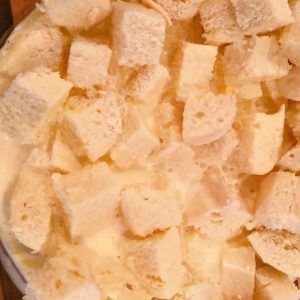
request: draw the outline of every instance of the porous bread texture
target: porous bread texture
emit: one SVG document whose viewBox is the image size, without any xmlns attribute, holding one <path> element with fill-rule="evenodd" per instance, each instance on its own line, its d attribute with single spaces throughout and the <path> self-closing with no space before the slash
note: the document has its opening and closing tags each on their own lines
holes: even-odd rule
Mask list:
<svg viewBox="0 0 300 300">
<path fill-rule="evenodd" d="M 76 38 L 71 45 L 68 65 L 67 74 L 67 79 L 73 83 L 75 87 L 84 88 L 91 88 L 96 85 L 99 86 L 103 86 L 107 82 L 108 72 L 112 51 L 107 45 L 102 45 L 86 39 L 82 38 Z"/>
<path fill-rule="evenodd" d="M 164 299 L 171 298 L 180 291 L 184 276 L 184 268 L 182 264 L 182 256 L 179 232 L 174 228 L 163 233 L 159 233 L 146 239 L 129 241 L 127 259 L 126 263 L 128 267 L 137 277 L 137 278 L 152 296 Z"/>
<path fill-rule="evenodd" d="M 239 234 L 244 226 L 252 219 L 252 215 L 246 209 L 238 193 L 230 189 L 226 182 L 219 176 L 211 174 L 206 174 L 203 178 L 202 182 L 195 182 L 193 186 L 190 187 L 189 192 L 185 201 L 185 210 L 186 226 L 195 228 L 203 236 L 207 238 L 212 237 L 216 240 L 221 241 L 225 241 Z"/>
<path fill-rule="evenodd" d="M 291 278 L 284 274 L 267 265 L 263 265 L 263 266 L 257 269 L 255 277 L 255 290 L 254 295 L 255 299 L 260 300 L 284 300 L 288 299 L 293 300 L 298 300 L 300 296 L 300 293 Z"/>
<path fill-rule="evenodd" d="M 54 193 L 52 188 L 50 175 L 46 174 L 25 166 L 19 175 L 14 191 L 10 200 L 9 215 L 9 221 L 13 234 L 19 242 L 30 249 L 34 253 L 40 252 L 48 239 L 51 229 L 51 223 L 52 207 L 54 199 Z"/>
<path fill-rule="evenodd" d="M 290 233 L 286 231 L 275 231 L 261 228 L 261 229 L 253 232 L 247 237 L 253 247 L 257 253 L 261 258 L 263 262 L 270 265 L 276 269 L 290 276 L 299 277 L 300 273 L 299 258 L 300 260 L 300 236 L 297 234 Z"/>
<path fill-rule="evenodd" d="M 113 39 L 114 49 L 118 64 L 121 66 L 136 67 L 146 65 L 154 65 L 159 64 L 161 52 L 165 38 L 166 23 L 164 17 L 159 13 L 152 9 L 148 9 L 139 4 L 129 3 L 119 1 L 114 4 L 113 21 Z"/>
<path fill-rule="evenodd" d="M 277 163 L 276 165 L 282 170 L 285 171 L 295 172 L 296 173 L 300 171 L 300 145 L 297 144 L 297 145 L 293 147 L 284 154 Z"/>
<path fill-rule="evenodd" d="M 144 237 L 157 231 L 162 231 L 180 225 L 182 221 L 183 207 L 181 200 L 180 194 L 172 185 L 162 189 L 153 188 L 146 185 L 138 185 L 125 188 L 121 193 L 121 212 L 125 222 L 132 234 L 139 236 Z"/>
<path fill-rule="evenodd" d="M 180 1 L 174 0 L 154 0 L 163 7 L 167 13 L 170 18 L 172 19 L 181 21 L 190 19 L 196 15 L 203 0 L 189 0 L 185 1 L 179 0 Z"/>
<path fill-rule="evenodd" d="M 283 135 L 285 120 L 285 108 L 283 105 L 278 112 L 274 114 L 254 113 L 244 116 L 241 120 L 241 126 L 239 132 L 240 140 L 244 142 L 240 144 L 240 167 L 242 171 L 248 174 L 252 174 L 261 175 L 266 174 L 271 171 L 277 162 L 280 156 L 280 152 L 283 140 Z"/>
<path fill-rule="evenodd" d="M 175 63 L 176 91 L 177 100 L 183 102 L 187 102 L 190 97 L 197 97 L 201 96 L 209 90 L 209 83 L 212 78 L 216 59 L 218 53 L 218 49 L 214 46 L 204 45 L 186 42 L 180 44 Z"/>
<path fill-rule="evenodd" d="M 243 32 L 239 27 L 237 23 L 234 9 L 232 5 L 231 0 L 206 0 L 201 4 L 199 12 L 201 23 L 203 27 L 204 31 L 203 36 L 208 44 L 215 45 L 219 45 L 238 41 L 243 38 Z"/>
<path fill-rule="evenodd" d="M 146 160 L 153 151 L 153 150 L 159 146 L 160 142 L 155 135 L 143 120 L 138 108 L 133 106 L 128 106 L 128 113 L 123 123 L 123 133 L 119 139 L 116 143 L 112 148 L 110 152 L 110 156 L 114 163 L 121 168 L 128 168 L 135 165 L 143 165 L 146 161 Z"/>
<path fill-rule="evenodd" d="M 292 68 L 287 75 L 281 78 L 277 81 L 278 90 L 280 94 L 280 96 L 284 97 L 290 100 L 296 101 L 300 101 L 300 86 L 299 88 L 300 82 L 300 70 L 298 67 L 294 66 Z"/>
<path fill-rule="evenodd" d="M 256 269 L 255 252 L 252 247 L 224 247 L 222 253 L 222 266 L 221 275 L 222 289 L 223 293 L 227 299 L 253 299 L 253 294 L 255 283 L 255 273 Z"/>
<path fill-rule="evenodd" d="M 50 163 L 52 168 L 57 171 L 62 172 L 66 172 L 66 173 L 75 171 L 81 168 L 81 164 L 80 163 L 76 157 L 73 152 L 63 138 L 59 130 L 56 133 L 54 141 L 52 147 L 51 157 L 51 161 Z"/>
<path fill-rule="evenodd" d="M 196 146 L 210 143 L 220 138 L 229 131 L 234 121 L 236 114 L 236 100 L 235 96 L 227 95 L 215 95 L 209 92 L 200 98 L 194 97 L 189 98 L 184 107 L 183 120 L 183 131 L 182 133 L 184 141 L 188 144 Z"/>
<path fill-rule="evenodd" d="M 209 300 L 222 300 L 223 298 L 222 293 L 220 287 L 209 284 L 205 282 L 200 282 L 200 283 L 189 285 L 184 289 L 184 297 L 181 299 L 196 300 L 202 299 Z M 177 300 L 177 298 L 174 298 L 174 300 Z M 180 297 L 179 300 L 181 300 Z"/>
<path fill-rule="evenodd" d="M 112 9 L 112 6 L 110 0 L 43 0 L 42 3 L 43 4 L 42 8 L 46 13 L 51 21 L 55 24 L 60 26 L 65 27 L 70 30 L 85 30 L 95 25 L 109 15 Z"/>
<path fill-rule="evenodd" d="M 59 74 L 48 69 L 39 69 L 18 75 L 13 81 L 2 97 L 0 103 L 0 126 L 2 131 L 17 142 L 23 144 L 37 144 L 39 140 L 41 131 L 45 127 L 58 106 L 66 99 L 72 87 L 71 83 L 65 80 L 61 79 Z"/>
<path fill-rule="evenodd" d="M 254 217 L 254 221 L 257 228 L 262 226 L 268 229 L 277 230 L 286 230 L 300 235 L 299 205 L 300 207 L 300 179 L 292 173 L 279 171 L 270 173 L 261 183 L 256 204 L 256 209 Z"/>
<path fill-rule="evenodd" d="M 298 67 L 300 67 L 300 57 L 299 52 L 300 46 L 300 42 L 299 38 L 300 30 L 299 23 L 300 25 L 300 3 L 297 1 L 292 1 L 291 0 L 290 5 L 295 22 L 283 28 L 282 32 L 281 33 L 279 41 L 282 49 L 292 63 L 296 65 Z"/>
<path fill-rule="evenodd" d="M 63 56 L 67 46 L 69 38 L 57 27 L 50 22 L 47 16 L 36 11 L 34 11 L 30 16 L 17 26 L 5 44 L 1 49 L 0 54 L 0 73 L 7 74 L 5 76 L 14 77 L 20 73 L 32 70 L 39 67 L 43 67 L 51 69 L 53 71 L 60 71 L 63 63 Z"/>
<path fill-rule="evenodd" d="M 97 300 L 101 300 L 101 293 L 98 287 L 91 279 L 86 277 L 76 262 L 71 259 L 71 253 L 70 257 L 65 257 L 62 255 L 57 255 L 49 259 L 42 268 L 34 272 L 29 276 L 29 280 L 26 289 L 26 295 L 24 296 L 24 300 L 51 300 L 55 299 L 66 300 L 82 299 Z M 86 255 L 91 255 L 87 251 Z"/>
<path fill-rule="evenodd" d="M 259 82 L 267 80 L 278 79 L 288 74 L 291 67 L 288 62 L 288 59 L 280 48 L 278 42 L 274 37 L 264 36 L 253 36 L 255 37 L 248 38 L 234 42 L 234 43 L 225 47 L 223 59 L 225 81 L 228 86 L 237 84 L 253 82 Z"/>
<path fill-rule="evenodd" d="M 235 10 L 236 18 L 238 25 L 245 34 L 255 35 L 256 34 L 271 31 L 290 24 L 293 23 L 294 19 L 287 0 L 231 0 L 233 6 Z"/>
<path fill-rule="evenodd" d="M 119 203 L 122 184 L 116 174 L 115 175 L 104 161 L 99 163 L 87 166 L 73 173 L 64 175 L 56 173 L 52 175 L 53 186 L 57 197 L 60 201 L 67 216 L 69 226 L 69 230 L 73 239 L 75 239 L 93 234 L 102 226 L 108 225 L 113 221 L 116 214 Z"/>
<path fill-rule="evenodd" d="M 80 156 L 86 156 L 90 161 L 94 162 L 106 154 L 115 143 L 116 143 L 122 132 L 122 121 L 123 99 L 118 95 L 112 92 L 92 91 L 83 97 L 77 96 L 69 98 L 67 104 L 60 117 L 61 131 L 66 141 L 72 149 L 76 149 L 77 154 Z"/>
</svg>

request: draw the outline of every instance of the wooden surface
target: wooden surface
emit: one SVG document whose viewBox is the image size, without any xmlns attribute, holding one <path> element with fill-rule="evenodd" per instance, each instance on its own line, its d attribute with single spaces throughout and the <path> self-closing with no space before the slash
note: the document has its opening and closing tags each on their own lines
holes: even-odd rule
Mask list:
<svg viewBox="0 0 300 300">
<path fill-rule="evenodd" d="M 14 24 L 16 24 L 23 20 L 24 17 L 35 7 L 35 3 L 39 1 L 33 0 L 10 0 L 11 4 L 11 9 L 12 11 Z"/>
</svg>

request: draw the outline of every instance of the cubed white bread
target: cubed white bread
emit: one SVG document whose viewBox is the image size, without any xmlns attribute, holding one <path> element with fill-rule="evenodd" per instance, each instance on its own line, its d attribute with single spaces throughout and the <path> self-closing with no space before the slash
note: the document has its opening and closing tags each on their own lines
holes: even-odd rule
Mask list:
<svg viewBox="0 0 300 300">
<path fill-rule="evenodd" d="M 126 187 L 121 194 L 121 210 L 124 221 L 132 234 L 143 237 L 152 234 L 156 231 L 162 231 L 180 225 L 182 221 L 183 207 L 181 200 L 180 194 L 174 187 L 170 185 L 163 189 L 152 188 L 152 187 L 145 185 L 137 185 L 139 186 Z"/>
<path fill-rule="evenodd" d="M 148 9 L 139 4 L 129 3 L 119 1 L 114 4 L 113 23 L 113 33 L 114 49 L 117 59 L 119 65 L 123 66 L 134 67 L 146 65 L 152 65 L 159 64 L 162 49 L 165 37 L 166 22 L 163 16 L 159 13 L 152 9 Z"/>
<path fill-rule="evenodd" d="M 93 252 L 98 256 L 98 260 L 106 259 L 110 259 L 121 262 L 123 260 L 124 256 L 125 231 L 126 229 L 122 222 L 121 218 L 115 217 L 112 222 L 109 226 L 104 226 L 98 229 L 96 233 L 85 237 L 81 240 L 80 245 L 82 245 L 86 248 Z"/>
<path fill-rule="evenodd" d="M 287 275 L 280 272 L 267 265 L 264 265 L 258 269 L 257 268 L 255 279 L 255 286 L 254 299 L 259 300 L 298 300 L 300 296 L 300 292 L 297 288 L 293 282 Z"/>
<path fill-rule="evenodd" d="M 110 169 L 106 163 L 101 162 L 96 164 L 87 166 L 79 171 L 64 175 L 56 173 L 52 177 L 53 186 L 57 196 L 61 203 L 67 216 L 69 225 L 69 230 L 73 238 L 83 237 L 94 233 L 103 226 L 111 223 L 114 217 L 117 213 L 122 185 L 117 176 Z"/>
<path fill-rule="evenodd" d="M 235 42 L 231 45 L 226 46 L 224 52 L 223 60 L 225 79 L 227 85 L 253 82 L 257 82 L 274 79 L 278 79 L 288 74 L 288 72 L 291 68 L 288 62 L 288 59 L 279 47 L 278 43 L 274 37 L 264 36 L 256 36 Z"/>
<path fill-rule="evenodd" d="M 179 47 L 177 55 L 175 69 L 176 67 L 176 94 L 177 100 L 183 102 L 187 102 L 190 97 L 198 97 L 202 95 L 209 90 L 209 83 L 213 76 L 214 67 L 218 51 L 217 47 L 213 46 L 197 44 L 187 42 L 183 42 Z"/>
<path fill-rule="evenodd" d="M 206 170 L 210 166 L 222 166 L 232 155 L 237 148 L 240 142 L 236 130 L 232 129 L 227 132 L 224 136 L 217 140 L 211 143 L 199 146 L 193 147 L 195 154 L 195 161 L 201 168 Z"/>
<path fill-rule="evenodd" d="M 287 0 L 231 0 L 235 10 L 237 22 L 240 28 L 247 34 L 256 35 L 254 34 L 262 33 L 274 30 L 287 25 L 293 23 L 294 19 Z"/>
<path fill-rule="evenodd" d="M 285 119 L 285 108 L 283 105 L 278 112 L 270 115 L 263 113 L 255 113 L 247 115 L 241 119 L 240 140 L 244 142 L 240 144 L 240 167 L 243 172 L 250 174 L 262 175 L 271 171 L 277 162 L 280 156 L 280 152 L 283 139 L 283 135 Z"/>
<path fill-rule="evenodd" d="M 10 200 L 9 212 L 9 222 L 13 233 L 17 240 L 34 252 L 38 252 L 41 251 L 47 240 L 51 229 L 51 218 L 54 195 L 51 184 L 51 176 L 27 167 L 24 167 L 19 175 L 14 191 Z"/>
<path fill-rule="evenodd" d="M 286 171 L 295 172 L 296 173 L 300 171 L 300 146 L 298 143 L 297 145 L 293 147 L 284 154 L 277 163 L 277 166 L 282 170 Z"/>
<path fill-rule="evenodd" d="M 216 286 L 203 282 L 195 284 L 191 285 L 188 285 L 184 290 L 184 298 L 182 299 L 189 300 L 198 300 L 202 299 L 209 300 L 222 300 L 223 298 L 222 293 L 220 287 Z"/>
<path fill-rule="evenodd" d="M 299 277 L 300 273 L 300 267 L 299 263 L 300 257 L 300 236 L 297 234 L 293 234 L 286 231 L 275 231 L 264 229 L 252 232 L 248 237 L 248 239 L 257 253 L 261 258 L 263 262 L 270 265 L 276 269 L 290 276 Z"/>
<path fill-rule="evenodd" d="M 165 10 L 171 19 L 177 20 L 181 21 L 190 19 L 196 15 L 198 13 L 200 5 L 203 1 L 204 0 L 189 0 L 185 1 L 167 0 L 155 0 L 155 2 L 159 3 Z"/>
<path fill-rule="evenodd" d="M 161 102 L 157 107 L 154 113 L 155 118 L 157 126 L 157 134 L 164 144 L 168 144 L 172 142 L 177 141 L 177 142 L 182 141 L 182 137 L 181 133 L 182 129 L 182 108 L 178 105 L 172 104 L 168 102 Z"/>
<path fill-rule="evenodd" d="M 150 66 L 145 66 L 140 69 L 138 73 L 133 77 L 129 83 L 128 94 L 132 97 L 137 100 L 142 104 L 146 105 L 153 110 L 157 105 L 161 99 L 161 97 L 169 80 L 170 76 L 168 69 L 161 65 L 152 65 Z"/>
<path fill-rule="evenodd" d="M 70 30 L 82 30 L 87 29 L 95 25 L 109 15 L 112 9 L 110 0 L 43 0 L 43 9 L 49 17 L 52 22 L 60 26 L 65 27 Z"/>
<path fill-rule="evenodd" d="M 203 178 L 202 182 L 196 182 L 189 190 L 189 197 L 186 198 L 186 207 L 185 211 L 186 219 L 186 226 L 196 228 L 204 237 L 212 237 L 216 240 L 223 241 L 227 240 L 239 234 L 244 226 L 253 218 L 244 206 L 238 194 L 229 188 L 223 179 L 219 176 L 208 174 Z"/>
<path fill-rule="evenodd" d="M 244 99 L 245 100 L 249 100 L 262 97 L 263 94 L 261 84 L 260 82 L 248 82 L 250 83 L 235 84 L 237 85 L 231 84 L 231 87 L 236 95 L 240 98 Z"/>
<path fill-rule="evenodd" d="M 280 40 L 281 47 L 286 55 L 287 55 L 290 61 L 297 66 L 300 67 L 300 56 L 299 52 L 300 46 L 300 41 L 299 37 L 300 33 L 300 3 L 297 1 L 291 1 L 290 3 L 290 7 L 292 11 L 295 22 L 285 27 L 284 28 L 281 33 Z"/>
<path fill-rule="evenodd" d="M 255 273 L 256 269 L 255 252 L 252 247 L 242 247 L 234 248 L 229 246 L 224 248 L 222 254 L 222 272 L 221 270 L 222 289 L 224 296 L 228 299 L 243 299 L 247 300 L 253 299 L 253 294 L 255 282 Z"/>
<path fill-rule="evenodd" d="M 174 181 L 179 188 L 184 191 L 193 181 L 201 179 L 203 174 L 200 168 L 199 168 L 194 160 L 195 154 L 191 147 L 182 143 L 172 142 L 156 154 L 155 152 L 151 158 L 151 163 L 154 169 L 159 173 L 163 173 L 167 175 L 170 180 Z"/>
<path fill-rule="evenodd" d="M 33 148 L 30 152 L 26 160 L 25 164 L 30 167 L 37 169 L 41 171 L 42 169 L 45 173 L 46 170 L 50 170 L 51 167 L 50 154 L 47 149 L 43 146 L 39 145 L 39 146 Z"/>
<path fill-rule="evenodd" d="M 280 98 L 281 97 L 278 86 L 278 81 L 276 80 L 269 80 L 264 82 L 263 81 L 263 86 L 268 95 L 274 100 L 276 100 Z"/>
<path fill-rule="evenodd" d="M 67 106 L 63 112 L 61 118 L 62 128 L 62 133 L 70 147 L 93 162 L 97 160 L 108 152 L 111 147 L 115 144 L 122 132 L 122 99 L 116 94 L 109 92 L 99 92 L 91 93 L 86 97 L 72 97 L 68 99 Z"/>
<path fill-rule="evenodd" d="M 37 144 L 41 130 L 46 126 L 47 122 L 55 110 L 67 97 L 72 86 L 70 82 L 61 79 L 58 73 L 54 73 L 47 69 L 28 72 L 18 75 L 13 81 L 2 97 L 0 103 L 0 126 L 2 131 L 19 143 L 26 144 Z"/>
<path fill-rule="evenodd" d="M 201 22 L 204 30 L 203 36 L 208 44 L 218 45 L 235 42 L 243 38 L 243 32 L 239 27 L 236 20 L 235 13 L 234 9 L 232 5 L 231 0 L 205 0 L 201 5 L 199 10 Z"/>
<path fill-rule="evenodd" d="M 73 42 L 70 49 L 70 53 L 67 72 L 67 79 L 73 83 L 75 87 L 84 88 L 90 88 L 96 85 L 101 86 L 105 85 L 108 75 L 108 70 L 112 53 L 112 50 L 106 45 L 96 44 L 98 43 L 82 38 L 76 38 Z"/>
<path fill-rule="evenodd" d="M 24 296 L 24 300 L 52 300 L 56 299 L 63 300 L 81 300 L 85 299 L 94 300 L 100 300 L 102 299 L 100 290 L 93 281 L 86 279 L 78 266 L 64 257 L 56 256 L 47 260 L 43 267 L 37 270 L 30 275 L 26 290 L 26 295 Z"/>
<path fill-rule="evenodd" d="M 158 139 L 147 125 L 142 119 L 142 116 L 138 108 L 134 106 L 130 106 L 128 109 L 128 113 L 124 121 L 123 128 L 123 133 L 120 138 L 110 151 L 110 155 L 113 161 L 121 168 L 128 168 L 134 165 L 142 165 L 155 148 L 157 148 L 160 144 Z"/>
<path fill-rule="evenodd" d="M 300 69 L 295 66 L 289 71 L 288 75 L 285 76 L 280 79 L 279 79 L 277 83 L 280 95 L 281 96 L 294 101 L 300 101 Z"/>
<path fill-rule="evenodd" d="M 262 181 L 258 195 L 254 219 L 256 227 L 263 227 L 274 230 L 286 230 L 295 233 L 300 234 L 300 221 L 299 217 L 300 195 L 300 178 L 295 176 L 293 173 L 280 171 L 278 172 L 272 172 Z"/>
<path fill-rule="evenodd" d="M 184 248 L 184 263 L 187 269 L 197 281 L 201 282 L 205 282 L 214 285 L 216 289 L 219 284 L 220 286 L 221 280 L 220 274 L 221 268 L 221 260 L 222 244 L 210 239 L 206 239 L 196 232 L 192 231 L 186 231 L 184 237 L 183 250 Z"/>
<path fill-rule="evenodd" d="M 183 116 L 183 131 L 182 133 L 184 141 L 188 144 L 196 146 L 210 143 L 220 138 L 229 131 L 235 119 L 237 107 L 236 106 L 236 97 L 229 95 L 215 95 L 210 92 L 200 98 L 194 97 L 189 98 L 185 105 Z"/>
<path fill-rule="evenodd" d="M 75 171 L 81 168 L 81 164 L 80 163 L 77 159 L 73 152 L 63 138 L 59 130 L 58 130 L 55 137 L 52 148 L 51 159 L 51 167 L 60 172 L 70 172 Z"/>
<path fill-rule="evenodd" d="M 182 254 L 179 233 L 177 229 L 171 229 L 166 232 L 157 234 L 148 238 L 140 240 L 134 240 L 130 241 L 128 248 L 127 264 L 129 268 L 137 277 L 137 278 L 153 297 L 167 299 L 172 297 L 180 291 L 184 276 L 184 268 L 182 264 Z"/>
<path fill-rule="evenodd" d="M 103 257 L 102 259 L 98 259 L 93 263 L 94 268 L 93 275 L 96 279 L 97 285 L 101 287 L 103 299 L 120 300 L 151 300 L 153 297 L 147 293 L 147 291 L 141 285 L 133 273 L 128 270 L 122 261 L 118 261 L 110 258 L 111 257 Z"/>
<path fill-rule="evenodd" d="M 50 22 L 47 16 L 36 11 L 35 11 L 27 19 L 17 26 L 6 43 L 0 51 L 0 72 L 9 76 L 13 77 L 23 72 L 39 67 L 47 67 L 54 71 L 59 71 L 62 65 L 64 51 L 68 43 L 68 37 L 57 27 Z"/>
</svg>

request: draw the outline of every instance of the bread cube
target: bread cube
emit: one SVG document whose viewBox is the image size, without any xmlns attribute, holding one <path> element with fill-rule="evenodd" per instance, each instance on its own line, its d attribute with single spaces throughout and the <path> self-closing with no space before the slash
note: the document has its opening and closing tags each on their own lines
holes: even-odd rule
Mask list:
<svg viewBox="0 0 300 300">
<path fill-rule="evenodd" d="M 284 53 L 283 53 L 274 37 L 264 36 L 254 37 L 239 41 L 225 47 L 223 60 L 225 79 L 227 85 L 253 82 L 257 82 L 274 79 L 278 79 L 288 74 L 290 67 L 288 60 Z"/>
<path fill-rule="evenodd" d="M 0 74 L 0 98 L 9 86 L 11 81 L 8 77 L 3 75 L 4 74 Z"/>
<path fill-rule="evenodd" d="M 274 30 L 287 25 L 293 23 L 294 19 L 287 0 L 231 0 L 235 10 L 238 26 L 247 34 L 253 35 L 270 31 Z"/>
<path fill-rule="evenodd" d="M 88 29 L 96 24 L 105 18 L 109 15 L 112 9 L 110 0 L 87 0 L 89 1 L 81 0 L 42 0 L 43 8 L 50 19 L 53 23 L 60 26 L 65 27 L 70 30 L 84 30 Z"/>
<path fill-rule="evenodd" d="M 53 143 L 51 157 L 51 165 L 54 169 L 59 171 L 60 172 L 70 172 L 75 171 L 81 168 L 81 165 L 72 151 L 64 140 L 60 132 L 58 131 L 57 131 L 54 142 Z"/>
<path fill-rule="evenodd" d="M 115 144 L 122 132 L 122 101 L 117 94 L 106 92 L 96 92 L 90 94 L 86 97 L 73 97 L 68 100 L 67 106 L 64 110 L 61 117 L 62 128 L 62 133 L 68 143 L 72 149 L 76 149 L 79 155 L 85 156 L 93 162 L 97 160 L 108 152 L 111 147 Z"/>
<path fill-rule="evenodd" d="M 38 67 L 46 67 L 54 71 L 58 71 L 61 69 L 63 61 L 63 54 L 68 42 L 68 37 L 57 27 L 52 24 L 46 15 L 35 11 L 22 22 L 16 28 L 0 51 L 0 73 L 6 74 L 7 76 L 14 77 L 21 73 L 32 70 Z"/>
<path fill-rule="evenodd" d="M 156 297 L 166 299 L 170 298 L 180 291 L 184 275 L 184 268 L 182 264 L 182 255 L 179 234 L 177 229 L 171 229 L 166 232 L 157 234 L 148 238 L 140 240 L 132 240 L 129 245 L 128 249 L 127 264 L 129 268 L 137 277 L 137 278 L 153 297 Z"/>
<path fill-rule="evenodd" d="M 300 227 L 299 212 L 300 200 L 298 200 L 300 196 L 300 179 L 292 173 L 279 171 L 270 173 L 262 182 L 258 196 L 256 206 L 255 219 L 255 225 L 258 227 L 262 226 L 269 229 L 276 230 L 285 230 L 299 234 L 300 234 Z"/>
<path fill-rule="evenodd" d="M 163 16 L 159 13 L 152 9 L 148 9 L 139 4 L 129 3 L 119 1 L 114 4 L 113 23 L 113 33 L 114 49 L 117 59 L 119 65 L 123 66 L 134 67 L 146 65 L 154 65 L 159 64 L 162 49 L 165 37 L 166 22 Z"/>
<path fill-rule="evenodd" d="M 187 102 L 190 97 L 197 97 L 202 96 L 205 92 L 209 90 L 209 81 L 212 80 L 214 67 L 218 51 L 216 46 L 212 46 L 204 45 L 185 42 L 181 44 L 176 61 L 176 95 L 178 101 Z"/>
<path fill-rule="evenodd" d="M 262 97 L 263 93 L 262 92 L 261 84 L 258 82 L 248 82 L 250 83 L 245 83 L 241 84 L 231 85 L 231 87 L 237 96 L 245 100 L 249 100 Z"/>
<path fill-rule="evenodd" d="M 204 30 L 203 36 L 208 44 L 219 45 L 238 41 L 243 38 L 243 32 L 239 27 L 237 23 L 234 9 L 232 5 L 231 0 L 207 0 L 202 3 L 199 11 L 202 25 Z"/>
<path fill-rule="evenodd" d="M 125 222 L 132 234 L 144 237 L 153 233 L 158 230 L 160 231 L 180 225 L 182 220 L 183 206 L 180 201 L 180 195 L 174 187 L 168 186 L 164 189 L 159 190 L 159 189 L 152 188 L 146 185 L 141 185 L 137 186 L 128 187 L 121 192 L 121 211 Z"/>
<path fill-rule="evenodd" d="M 286 231 L 274 231 L 265 229 L 261 229 L 253 232 L 248 236 L 248 239 L 257 253 L 261 258 L 263 262 L 270 265 L 276 269 L 290 276 L 299 277 L 300 273 L 299 258 L 300 260 L 300 236 L 297 234 L 293 234 Z"/>
<path fill-rule="evenodd" d="M 186 199 L 186 207 L 185 211 L 186 219 L 186 226 L 195 228 L 203 236 L 208 238 L 212 237 L 216 240 L 221 241 L 225 241 L 239 234 L 242 229 L 252 218 L 251 214 L 246 209 L 241 201 L 240 197 L 236 192 L 231 190 L 220 176 L 216 176 L 211 174 L 206 174 L 201 183 L 197 182 L 189 189 L 189 193 Z"/>
<path fill-rule="evenodd" d="M 41 146 L 38 146 L 32 149 L 29 154 L 26 160 L 25 164 L 28 166 L 41 171 L 45 171 L 51 169 L 51 162 L 50 155 L 47 148 L 46 150 L 44 146 L 45 145 Z"/>
<path fill-rule="evenodd" d="M 261 267 L 256 271 L 255 282 L 255 291 L 254 295 L 255 299 L 260 300 L 284 300 L 288 299 L 293 300 L 298 300 L 300 296 L 300 292 L 290 278 L 286 275 L 270 267 L 270 266 L 265 265 Z"/>
<path fill-rule="evenodd" d="M 207 239 L 201 236 L 196 232 L 186 232 L 184 238 L 184 262 L 187 268 L 192 275 L 197 281 L 202 282 L 208 283 L 215 286 L 215 287 L 220 286 L 221 281 L 221 260 L 222 244 L 212 240 Z"/>
<path fill-rule="evenodd" d="M 279 79 L 277 83 L 279 91 L 279 92 L 281 96 L 294 101 L 300 101 L 300 86 L 299 88 L 300 80 L 300 70 L 299 68 L 294 66 L 289 72 L 286 76 Z"/>
<path fill-rule="evenodd" d="M 2 131 L 19 143 L 26 144 L 34 144 L 38 143 L 40 131 L 46 126 L 51 115 L 60 103 L 66 99 L 73 84 L 60 78 L 58 73 L 52 73 L 50 70 L 44 69 L 27 72 L 16 77 L 11 84 L 2 97 L 0 103 L 0 126 Z"/>
<path fill-rule="evenodd" d="M 170 76 L 169 72 L 164 66 L 160 65 L 156 65 L 154 66 L 144 66 L 129 83 L 128 91 L 130 96 L 137 100 L 142 104 L 146 105 L 151 109 L 155 108 L 160 100 Z"/>
<path fill-rule="evenodd" d="M 122 185 L 118 179 L 117 175 L 112 172 L 106 163 L 102 162 L 93 165 L 89 165 L 82 169 L 73 173 L 64 175 L 56 173 L 52 175 L 53 186 L 57 196 L 61 203 L 67 216 L 71 235 L 74 239 L 93 234 L 105 224 L 110 224 L 113 218 L 117 213 L 119 202 Z"/>
<path fill-rule="evenodd" d="M 196 146 L 210 143 L 220 138 L 230 130 L 236 115 L 236 99 L 234 96 L 220 95 L 216 96 L 210 92 L 209 92 L 200 99 L 196 97 L 189 98 L 185 106 L 183 116 L 183 131 L 182 133 L 184 141 L 188 144 Z"/>
<path fill-rule="evenodd" d="M 202 282 L 200 283 L 195 284 L 191 285 L 188 285 L 184 290 L 184 299 L 193 300 L 205 299 L 206 300 L 222 300 L 223 298 L 222 293 L 220 287 L 205 283 L 206 282 Z"/>
<path fill-rule="evenodd" d="M 151 158 L 151 163 L 154 169 L 159 173 L 163 173 L 167 175 L 170 179 L 174 181 L 179 188 L 183 191 L 185 191 L 193 181 L 201 179 L 203 174 L 200 168 L 199 168 L 194 160 L 195 154 L 191 147 L 182 143 L 173 142 L 165 147 L 159 152 L 154 154 Z"/>
<path fill-rule="evenodd" d="M 223 293 L 227 299 L 253 299 L 253 295 L 255 280 L 256 263 L 255 260 L 255 251 L 250 247 L 238 247 L 240 248 L 224 247 L 222 255 L 222 287 Z"/>
<path fill-rule="evenodd" d="M 240 167 L 243 172 L 250 174 L 262 175 L 271 171 L 277 162 L 279 158 L 283 137 L 285 117 L 285 109 L 283 105 L 278 112 L 270 115 L 263 113 L 254 113 L 248 115 L 241 119 L 240 140 L 244 142 L 240 146 Z"/>
<path fill-rule="evenodd" d="M 282 170 L 286 171 L 295 172 L 296 173 L 300 171 L 300 145 L 297 144 L 297 145 L 292 148 L 283 155 L 277 163 L 277 166 Z"/>
<path fill-rule="evenodd" d="M 10 205 L 9 209 L 10 213 L 9 220 L 12 232 L 18 241 L 35 253 L 41 251 L 47 240 L 51 229 L 51 220 L 53 199 L 54 199 L 51 183 L 51 179 L 49 175 L 43 173 L 28 167 L 24 167 L 21 172 L 10 201 Z"/>
<path fill-rule="evenodd" d="M 190 19 L 196 15 L 203 0 L 190 0 L 186 1 L 166 0 L 155 0 L 155 2 L 159 3 L 165 10 L 171 19 L 177 20 L 181 21 Z"/>
<path fill-rule="evenodd" d="M 55 299 L 66 300 L 82 299 L 97 300 L 101 300 L 101 292 L 93 281 L 88 280 L 81 271 L 79 267 L 68 258 L 57 256 L 55 256 L 46 261 L 42 268 L 36 270 L 30 275 L 26 290 L 26 295 L 24 296 L 24 300 L 51 300 Z"/>
<path fill-rule="evenodd" d="M 159 141 L 155 135 L 151 131 L 143 121 L 142 116 L 139 111 L 137 107 L 131 105 L 128 110 L 128 114 L 124 121 L 124 128 L 123 133 L 120 138 L 111 150 L 110 155 L 113 161 L 121 168 L 128 168 L 136 164 L 136 165 L 143 164 L 145 160 L 151 153 L 155 148 L 159 146 Z"/>
<path fill-rule="evenodd" d="M 297 1 L 291 1 L 290 3 L 290 7 L 292 11 L 295 22 L 283 28 L 282 33 L 281 31 L 280 41 L 281 47 L 291 62 L 297 66 L 300 67 L 300 57 L 299 52 L 300 46 L 300 42 L 299 38 L 300 30 L 299 23 L 300 25 L 300 3 Z"/>
<path fill-rule="evenodd" d="M 110 62 L 112 51 L 109 47 L 105 45 L 101 45 L 91 41 L 82 38 L 78 38 L 73 41 L 71 46 L 68 66 L 67 75 L 68 80 L 72 82 L 76 87 L 83 88 L 90 88 L 96 85 L 101 86 L 105 85 L 108 75 L 108 69 Z"/>
</svg>

